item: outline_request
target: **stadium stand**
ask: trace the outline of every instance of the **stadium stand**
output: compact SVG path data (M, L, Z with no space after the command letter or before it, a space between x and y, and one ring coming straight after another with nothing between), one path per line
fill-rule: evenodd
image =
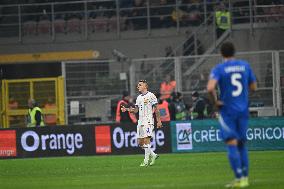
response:
M230 39L234 41L240 51L255 50L282 49L281 36L275 37L282 31L283 21L283 1L254 1L251 5L246 1L234 1L230 4L224 4L232 16L232 25L220 38L216 37L215 9L220 4L216 1L205 2L200 0L183 0L177 5L176 1L168 0L145 1L141 0L132 1L124 0L117 5L113 0L103 1L26 1L21 4L10 4L6 1L1 2L0 36L2 44L8 44L8 46L0 46L1 52L6 53L40 52L53 51L97 49L100 53L101 61L66 62L65 67L67 89L66 98L69 106L72 100L80 100L80 116L70 116L70 122L80 122L84 117L87 111L85 105L90 99L95 101L100 100L104 103L109 103L109 99L116 99L123 90L132 89L132 96L135 91L133 82L142 77L149 81L154 93L167 74L171 74L177 82L177 90L183 92L186 100L190 102L190 95L192 91L199 91L202 95L211 66L219 60L215 55L218 50L218 46L225 40ZM262 54L257 52L253 54L248 54L244 56L266 65L258 72L263 88L255 97L255 104L263 104L268 107L276 106L271 98L263 99L258 103L262 96L271 96L275 88L265 78L272 78L269 73L275 62L270 61L275 55L271 52ZM116 48L126 53L126 57L115 60L108 60L114 58L111 51ZM128 78L124 80L119 78L121 73L126 73ZM262 35L270 35L269 39L262 39ZM158 56L167 58L150 59ZM252 65L257 69L257 64ZM130 72L135 73L132 77ZM253 58L254 54L257 58ZM131 64L135 63L135 67Z

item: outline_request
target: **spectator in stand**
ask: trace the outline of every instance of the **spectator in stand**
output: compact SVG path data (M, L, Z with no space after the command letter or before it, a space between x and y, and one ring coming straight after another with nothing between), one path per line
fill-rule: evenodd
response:
M167 0L160 0L159 7L154 9L155 10L151 15L151 23L153 28L167 28L171 26L172 24L171 17L171 13L173 9L173 7L169 7L167 3L168 3Z
M34 99L30 99L28 100L28 104L29 110L28 108L27 123L27 127L37 127L44 126L44 121L42 113L42 111L38 106L35 100Z
M170 75L166 75L165 81L161 83L160 88L161 99L165 100L170 101L171 95L173 91L174 93L174 91L176 87L176 81L171 79L171 76Z
M82 24L81 17L79 13L77 14L73 13L75 14L70 14L67 16L66 29L67 32L76 32L81 33L82 31Z
M106 7L100 6L99 7L99 8L96 13L97 14L95 19L94 20L94 28L96 32L106 32L108 29L108 20L107 16Z
M272 1L270 10L271 16L271 20L277 22L279 21L281 17L280 16L280 7L276 4L273 2Z
M190 3L191 4L186 4L184 5L188 5L182 9L186 14L183 19L183 25L187 26L188 25L196 26L200 25L201 21L201 9L203 9L199 6L201 6L201 2L198 0L191 0Z
M170 112L171 120L188 120L188 113L186 104L184 103L183 96L180 92L173 92L172 95L172 100L170 104Z
M44 14L45 15L41 16L39 21L38 22L37 28L38 34L49 34L51 31L51 23L49 18L48 15Z
M207 8L206 6L208 14L209 12L211 12L209 13L214 12L214 7L216 3L220 3L221 0L207 0L206 4Z
M250 21L249 14L249 8L248 10L249 5L249 1L240 1L238 2L239 1L235 2L232 6L233 6L232 14L233 12L234 18L233 23L248 23Z
M179 21L180 25L184 25L184 19L186 15L186 12L182 10L178 7L179 8L175 8L172 12L171 15L172 21L173 21L175 25L176 25Z
M271 21L275 21L277 22L284 17L284 5L283 7L284 1L282 0L258 0L257 2L256 0L256 5L257 9L256 10L257 21L261 22L266 21L264 22Z
M221 3L217 8L217 10L215 12L216 28L216 32L217 38L221 37L226 30L230 29L231 25L231 14L226 8L224 3Z
M56 14L54 22L54 27L55 33L65 33L65 25L66 23L64 19L64 14Z
M161 94L159 93L157 94L156 95L156 96L158 100L158 105L160 113L161 120L162 122L166 122L171 120L170 113L169 103L165 100L164 101L161 97Z
M137 30L141 29L145 29L147 24L147 17L146 19L147 14L147 10L146 5L144 0L134 0L134 4L133 9L131 15L131 20L133 25L133 29Z
M45 118L44 121L46 125L51 126L56 125L57 123L57 118L56 114L46 114L44 118ZM45 109L48 110L55 110L57 108L56 104L55 104L53 99L50 97L49 97L46 104L44 106Z
M191 119L204 119L207 114L206 109L207 111L206 107L206 103L204 99L200 97L198 92L196 91L195 90L192 94L192 98L193 102L192 107L190 109Z
M124 112L122 112L121 108L123 107L128 108L136 106L132 103L132 98L129 93L128 91L123 91L122 98L117 104L116 115L116 122L119 123L137 123L137 119L135 114L128 111Z

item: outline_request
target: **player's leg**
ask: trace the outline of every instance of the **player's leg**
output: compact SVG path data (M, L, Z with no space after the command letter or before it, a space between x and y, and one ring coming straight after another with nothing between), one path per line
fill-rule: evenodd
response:
M147 155L148 155L148 151L146 150L144 141L145 135L143 127L145 126L142 125L138 125L137 127L137 131L138 145L145 151L144 158L144 159L140 165L140 166L145 167L143 166L148 166L148 161L145 160Z
M140 145L142 149L144 149L145 154L144 152L144 158L141 164L140 165L141 167L148 166L149 164L149 152L147 146L146 146L144 138L141 138L140 141L139 145Z
M241 179L241 186L244 187L249 186L249 181L248 176L249 166L248 151L244 141L239 141L238 144L238 149L240 154L241 162L242 173L243 177Z
M144 138L143 140L144 136L143 130L142 127L144 126L138 125L137 128L137 138L138 146L142 148L143 150L144 140Z
M151 146L150 141L152 137L153 127L152 125L145 125L143 126L143 130L144 136L143 134L144 139L142 140L144 140L144 144L143 146L145 150L145 157L144 162L149 165L150 161L150 157L153 151L151 150Z
M240 180L242 176L241 162L240 155L238 149L238 140L236 139L230 139L226 141L227 149L228 153L228 157L230 164L235 176L235 180L236 182L240 182ZM239 183L236 183L237 186Z
M249 166L248 149L247 151L246 142L247 138L246 137L246 133L248 125L248 115L244 114L246 115L241 116L238 121L238 131L240 138L239 142L238 143L238 148L240 155L241 159L241 163L243 174L243 184L244 186L248 186L249 184L248 178Z
M238 187L240 183L240 180L242 176L241 162L240 155L238 148L238 136L236 132L236 127L235 118L232 116L220 113L219 121L221 126L221 131L222 137L225 142L227 146L228 159L235 176L235 180L231 183L225 186L228 187Z
M149 164L150 166L154 165L156 161L159 157L158 153L157 155L149 146L150 154L150 163Z
M145 163L149 164L150 162L149 163L151 152L150 138L151 139L150 137L145 137L144 140L145 155L145 160L144 158Z
M146 137L144 140L145 146L147 153L148 156L145 158L147 162L148 159L149 165L152 165L150 166L154 165L156 160L159 156L155 153L153 151L151 148L151 137Z
M144 149L143 144L144 146L144 142L143 138L139 138L137 139L138 141L138 146L142 148L143 149Z
M150 161L149 165L154 165L156 160L159 156L159 155L154 152L151 148L151 144L150 141L153 136L154 126L155 125L149 125L149 129L146 130L148 130L147 133L148 134L147 147L150 153Z

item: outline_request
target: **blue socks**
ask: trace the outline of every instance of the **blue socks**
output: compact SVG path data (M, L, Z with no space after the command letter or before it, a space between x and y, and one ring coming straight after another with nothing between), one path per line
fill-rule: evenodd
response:
M238 149L240 154L241 162L241 167L243 172L243 176L246 177L248 176L248 169L249 165L248 156L248 151L244 143L240 142L238 145Z
M233 145L227 145L228 155L229 161L231 165L231 167L233 170L236 178L239 179L243 176L242 167L241 159L240 154L238 147L239 146Z

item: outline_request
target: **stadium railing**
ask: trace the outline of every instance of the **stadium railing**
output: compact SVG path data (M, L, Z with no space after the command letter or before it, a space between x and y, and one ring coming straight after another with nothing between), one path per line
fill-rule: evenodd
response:
M65 36L65 34L76 34L75 40L94 39L100 33L108 33L111 38L120 38L124 32L131 30L139 30L142 35L136 35L137 37L153 35L155 28L176 28L176 33L180 32L181 28L185 28L198 26L208 19L210 15L214 14L216 3L208 3L205 1L193 4L180 4L177 0L174 4L154 5L149 1L145 4L137 6L124 6L120 7L119 1L111 0L97 1L91 0L89 1L80 1L68 2L6 5L0 6L1 10L0 17L0 37L15 37L8 42L25 42L25 38L41 36L45 35L45 40L51 42ZM240 6L229 1L228 8L232 14L232 24L243 23L249 23L252 31L254 27L253 23L262 22L278 22L283 21L283 5L259 5L251 3Z

